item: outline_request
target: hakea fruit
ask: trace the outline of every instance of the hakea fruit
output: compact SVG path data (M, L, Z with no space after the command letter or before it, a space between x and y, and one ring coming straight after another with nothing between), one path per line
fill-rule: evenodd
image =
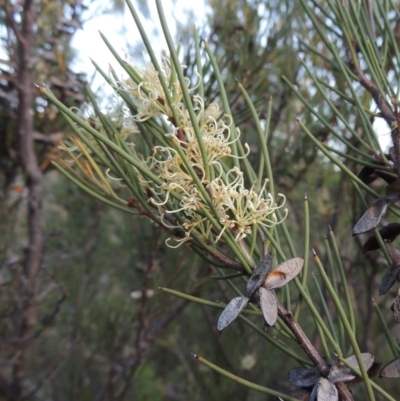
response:
M277 300L272 290L282 287L299 274L303 266L304 260L299 257L288 260L284 262L271 271L273 257L273 253L269 253L261 259L261 260L254 270L247 284L246 293L247 297L237 297L232 299L223 311L219 318L217 326L219 332L223 330L237 318L253 297L259 290L260 304L264 319L268 326L273 326L276 322L278 315L278 309Z
M350 368L345 365L350 365L355 369L359 369L358 361L354 355L344 359L346 364L339 362L330 363L330 368L327 377L322 377L320 373L316 369L312 369L301 367L296 367L289 372L289 379L290 383L297 387L308 389L311 389L309 401L339 401L339 395L336 386L337 383L347 383L356 379L356 376ZM374 356L369 353L362 353L361 356L367 371L371 368L374 362Z

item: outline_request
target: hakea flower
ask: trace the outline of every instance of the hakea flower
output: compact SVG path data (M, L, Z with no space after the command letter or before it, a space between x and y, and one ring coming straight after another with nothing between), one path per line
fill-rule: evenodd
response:
M217 326L219 332L223 330L238 317L241 312L252 299L257 291L259 290L260 304L265 322L269 326L273 326L276 322L278 315L278 309L276 297L271 290L279 288L286 284L299 274L303 266L304 260L298 257L285 261L273 270L271 269L273 258L273 253L269 253L262 258L250 277L246 289L246 297L236 297L226 306L219 318Z
M231 122L229 117L225 115L227 122L222 119L218 121L213 117L219 109L217 104L211 104L204 112L204 101L198 96L193 96L193 102L199 106L196 109L198 122L205 119L200 127L202 141L206 151L208 165L216 164L219 159L231 156L231 149L230 145L239 140L240 134L240 130L236 128L236 137L231 141L232 133ZM177 138L176 131L182 129L185 136L185 140L180 142L186 150L186 153L191 156L190 160L194 160L202 165L203 161L198 143L192 124L190 120L186 120L186 124L182 124L183 128L179 128L175 130L174 135Z
M151 166L157 175L163 182L161 189L168 194L172 191L175 191L179 194L190 194L195 190L193 177L187 172L179 155L173 148L157 146L153 150L154 156L150 159L149 166Z
M217 104L213 103L205 107L204 98L194 94L190 97L195 115L190 114L183 100L183 89L168 58L164 57L161 62L159 71L152 65L142 68L131 68L131 78L118 82L117 90L130 94L138 113L132 117L129 109L117 102L108 109L106 114L99 116L88 108L77 113L89 115L85 120L95 129L106 137L117 135L117 142L121 139L126 142L130 134L138 133L137 122L144 122L153 117L158 117L169 127L164 134L166 141L170 146L153 146L152 155L146 160L131 147L131 152L140 163L161 180L156 182L149 179L143 171L136 169L138 180L143 191L158 211L165 227L179 228L175 241L178 246L196 237L213 244L219 241L228 229L238 242L243 239L259 226L271 227L280 223L287 215L286 208L282 220L278 220L276 210L285 204L285 196L277 194L284 199L278 205L266 190L267 180L258 192L254 187L245 189L243 173L236 167L227 171L221 159L239 157L231 154L233 144L240 139L240 130L232 125L232 116L222 115ZM110 168L104 173L97 161L97 155L105 149L100 147L99 141L86 133L84 129L78 128L87 138L77 144L65 145L64 149L69 153L76 167L88 182L96 185L96 191L117 197L110 183L125 186L124 178L118 176L114 168ZM180 213L175 223L164 216ZM196 87L189 87L190 82L187 78L183 84L189 91L193 91ZM165 81L167 87L166 94L161 83ZM206 215L212 215L214 220L207 218ZM81 163L81 157L86 160Z
M205 239L209 238L210 234L211 234L212 226L205 217L202 217L198 214L194 212L189 210L190 211L185 211L185 216L187 217L182 225L185 230L185 236L182 238L173 238L176 244L172 245L170 242L171 238L166 239L166 244L171 248L176 248L186 242L191 240L191 235L192 231L196 231L199 236Z
M244 184L243 173L235 167L226 174L227 184L220 177L211 181L207 186L212 201L219 213L219 219L222 229L214 240L219 240L226 229L232 230L237 240L241 240L251 233L253 224L270 227L280 223L276 218L275 210L283 206L284 202L280 205L275 204L271 194L264 198L255 192L253 188L249 190L245 189ZM170 156L167 160L157 161L153 160L157 174L163 181L160 188L166 195L165 200L159 202L153 198L152 202L158 206L164 206L168 201L170 192L174 191L183 196L178 208L166 212L173 213L192 210L196 211L201 204L204 208L208 207L194 183L192 176L186 172L178 155L173 149L162 148L163 152ZM197 229L200 221L204 232L210 233L209 221L198 217L186 219L184 227L187 232ZM201 166L197 165L198 171L202 171ZM284 219L288 213L286 209ZM162 196L162 191L157 194ZM200 174L204 180L204 175ZM264 188L259 193L263 193ZM189 217L193 217L192 213Z
M355 380L356 376L350 368L346 364L352 366L355 369L359 369L358 361L354 355L344 359L345 363L335 361L327 364L329 365L329 371L326 377L322 377L320 373L316 369L312 369L301 367L294 368L289 373L289 379L290 383L297 387L300 387L304 389L309 389L310 393L309 401L339 401L339 395L335 384L342 383L349 383ZM369 353L362 353L361 356L367 371L374 365L374 356Z
M275 204L271 194L262 198L267 182L266 180L258 195L252 187L249 191L244 186L244 180L243 173L236 167L223 174L223 169L218 160L225 157L230 157L231 151L230 145L239 138L238 130L235 139L231 139L231 131L230 122L218 121L212 116L207 116L204 111L204 103L202 99L195 96L193 101L199 122L202 121L200 128L203 141L206 150L208 166L214 164L220 172L220 176L215 178L210 183L206 181L204 163L197 138L190 120L182 110L179 115L180 120L185 120L184 128L180 127L174 129L172 133L167 135L180 144L185 157L190 163L202 183L207 189L214 205L219 214L218 218L222 228L214 240L219 240L226 229L232 230L237 240L241 240L251 233L253 225L263 225L269 228L281 222L277 220L275 210L283 206L285 197L280 195L284 200L280 205ZM195 212L188 215L188 211L196 211L200 207L209 208L199 191L192 176L187 170L179 153L171 147L155 146L153 150L153 156L148 159L148 165L163 182L158 188L154 188L154 195L150 202L161 208L159 213L175 213L182 212L186 219L183 227L186 231L185 238L178 239L177 243L181 244L191 239L189 234L194 230L200 235L211 234L211 223L207 220L196 216ZM171 191L181 195L181 201L177 208L164 210L170 198ZM218 107L214 104L212 112L217 113ZM284 219L288 213L286 209Z
M261 225L270 227L280 223L276 215L276 210L282 207L286 198L279 194L284 200L278 205L266 190L267 180L259 192L245 188L243 173L236 167L226 172L221 162L222 158L235 157L231 153L231 145L239 140L240 132L232 123L232 118L221 114L217 104L211 104L206 109L204 99L196 94L191 97L195 118L193 122L183 101L183 93L182 88L174 73L169 59L165 57L161 60L159 72L153 65L142 68L131 69L134 76L118 83L119 89L130 94L137 109L137 114L133 117L118 107L109 111L107 117L123 137L126 132L137 130L135 123L146 121L153 117L161 117L165 122L169 120L171 131L163 134L173 142L172 146L154 146L152 155L144 163L162 182L157 184L149 181L137 170L139 180L147 194L151 194L149 201L158 208L161 218L166 213L172 214L179 213L182 218L178 227L184 229L185 235L175 240L178 245L185 243L195 236L214 243L220 240L228 228L238 241L252 233L254 227ZM104 134L103 122L95 116L91 116L91 125ZM198 213L200 209L214 215L220 225L217 229L202 213ZM164 91L161 81L165 81L168 87L168 95ZM212 180L205 174L211 167L213 171ZM207 197L198 185L199 181L207 191ZM198 178L186 168L188 162ZM191 91L196 87L189 87L190 82L187 78L185 85ZM181 198L178 203L175 194ZM284 218L288 215L285 208Z
M212 195L213 200L217 209L223 212L223 217L220 218L220 222L224 227L218 238L221 236L223 231L227 228L233 229L237 240L242 239L252 232L252 226L255 224L270 227L280 223L276 219L275 210L283 206L284 200L280 206L276 205L270 192L265 199L255 192L253 188L247 190L244 186L244 182L243 173L236 167L226 173L227 180L232 177L229 183L225 184L222 179L218 178L210 182L208 187ZM259 194L263 193L268 180L266 180ZM285 209L285 215L283 219L287 217L287 209ZM285 199L284 195L280 194L278 195Z
M107 107L103 116L108 119L113 124L113 128L125 139L128 137L140 133L136 123L129 110L123 103L122 105L118 98L114 98L112 102ZM103 134L107 135L106 131L102 122L90 104L85 104L83 110L83 111L76 108L72 108L77 114L98 131ZM87 135L88 139L90 139L92 135Z
M165 95L160 78L159 73L152 64L144 68L135 68L136 75L141 82L139 84L130 78L123 81L122 84L124 90L133 96L138 112L134 117L136 121L143 122L153 117L165 115L169 117L173 115ZM171 68L170 61L167 57L163 57L160 66L163 77L169 88L172 105L179 107L183 96L182 89L178 80L173 81L173 76ZM186 78L187 87L191 82Z
M114 96L111 103L106 107L105 111L105 115L112 123L114 129L118 132L121 137L125 139L131 136L139 133L138 127L129 109L125 104L121 103L120 99ZM96 115L94 111L90 111L90 107L89 110L90 115L89 119L90 123L94 126L95 129L104 134L106 134L104 127L100 118Z

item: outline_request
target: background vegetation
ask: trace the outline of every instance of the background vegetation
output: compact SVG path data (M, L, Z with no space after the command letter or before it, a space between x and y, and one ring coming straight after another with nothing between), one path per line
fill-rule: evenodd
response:
M85 76L70 71L74 53L70 46L72 36L81 25L86 2L28 1L2 1L0 18L2 41L7 59L1 60L0 107L0 400L184 400L266 399L266 395L231 381L198 363L190 353L197 353L221 367L252 382L284 392L295 391L286 378L290 369L298 365L238 321L221 334L215 326L221 311L198 305L157 290L161 286L213 301L229 302L233 295L226 281L214 280L215 268L188 249L171 250L164 244L167 236L147 220L124 214L88 197L50 165L59 156L59 140L72 132L56 109L32 84L45 81L59 99L70 107L79 107L85 98L81 90ZM377 303L394 339L399 333L390 308L397 289L379 297L379 284L388 262L381 251L362 253L367 234L351 238L352 228L375 198L369 194L361 196L347 175L323 154L298 123L297 119L356 176L363 167L360 161L374 163L383 161L378 142L370 137L378 130L374 122L382 117L371 92L356 81L353 94L339 63L331 54L328 42L335 43L349 72L352 68L346 45L349 31L355 38L361 27L322 1L209 1L206 27L198 27L219 65L236 125L240 126L243 141L250 145L249 161L256 171L261 161L255 122L236 81L246 89L263 124L270 118L268 144L276 191L286 195L289 212L286 225L300 255L305 245L304 193L308 197L310 214L310 244L325 265L331 264L327 247L330 226L335 234L357 320L357 339L361 350L373 353L381 362L388 363L394 356L375 309ZM363 26L374 26L375 50L383 55L380 66L386 87L381 85L388 104L398 98L398 2L384 1L381 9L372 1L376 17L362 22ZM180 22L181 54L187 76L192 78L196 63L191 23ZM209 103L221 100L212 67L204 65L205 97ZM322 346L316 325L309 314L301 312L301 325L317 349ZM396 400L400 393L399 380L376 379ZM320 289L332 314L335 309L323 282ZM355 48L363 69L368 61L365 48ZM386 183L374 181L373 189L384 197ZM365 389L360 385L354 387L355 399L365 399ZM269 329L268 333L280 340L285 337L279 330ZM382 223L397 222L398 218L389 212ZM309 275L309 292L317 293L312 274ZM391 126L381 125L379 129L390 134ZM300 400L305 394L294 393ZM360 139L370 144L365 148Z

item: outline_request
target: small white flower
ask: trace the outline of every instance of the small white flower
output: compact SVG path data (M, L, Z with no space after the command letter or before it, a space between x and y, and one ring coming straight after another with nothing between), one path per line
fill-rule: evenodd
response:
M256 358L254 354L248 354L244 356L241 361L241 368L244 370L250 370L255 366L256 362Z

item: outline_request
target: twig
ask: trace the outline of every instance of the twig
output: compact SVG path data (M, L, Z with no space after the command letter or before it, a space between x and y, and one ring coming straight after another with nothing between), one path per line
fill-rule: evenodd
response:
M300 345L309 357L312 362L314 363L321 375L326 376L329 372L329 368L325 360L321 357L299 325L299 324L294 321L291 313L286 310L282 304L278 301L278 315L284 322L292 332L294 334Z
M67 357L68 351L65 349L62 353L58 358L57 362L54 365L49 368L47 373L42 380L38 383L36 385L33 390L32 390L27 394L22 397L23 400L27 400L33 397L43 386L45 384L51 380L58 372L61 366Z
M33 132L33 137L35 141L40 142L47 145L55 145L62 140L63 136L62 132L57 132L49 134L46 135L38 132Z
M312 344L298 323L293 320L293 315L285 309L283 305L279 301L277 302L278 308L278 315L295 336L299 344L314 364L322 376L326 377L329 373L329 369L328 365L324 359L320 356L318 352ZM338 390L342 401L354 401L352 396L345 383L340 383L342 384L336 386Z
M222 262L228 267L236 270L240 272L246 273L243 267L240 263L234 261L225 255L218 251L217 251L211 255L213 256L213 257Z
M44 331L54 320L58 313L60 309L61 304L63 303L66 298L67 294L63 292L63 294L57 301L52 312L42 318L41 322L42 326L37 330L23 337L15 338L11 338L8 342L14 346L18 345L19 348L27 348L31 344L32 340L37 339Z
M1 9L2 7L4 11L6 16L6 24L7 22L14 33L18 42L24 46L26 46L27 42L25 37L24 37L22 32L20 30L9 8L10 3L8 2L10 1L5 1L5 2L1 4Z
M393 143L395 156L394 164L396 173L400 175L400 134L399 123L400 119L397 112L393 112L385 98L384 98L375 84L367 78L363 72L360 67L356 68L353 66L353 70L359 79L360 83L372 96L379 109L381 112L384 119L388 125L391 130L391 135Z
M382 114L383 117L391 129L393 128L393 124L396 120L396 119L389 105L386 100L381 94L379 90L374 83L367 78L361 68L356 68L352 67L353 70L359 79L360 83L372 96Z

